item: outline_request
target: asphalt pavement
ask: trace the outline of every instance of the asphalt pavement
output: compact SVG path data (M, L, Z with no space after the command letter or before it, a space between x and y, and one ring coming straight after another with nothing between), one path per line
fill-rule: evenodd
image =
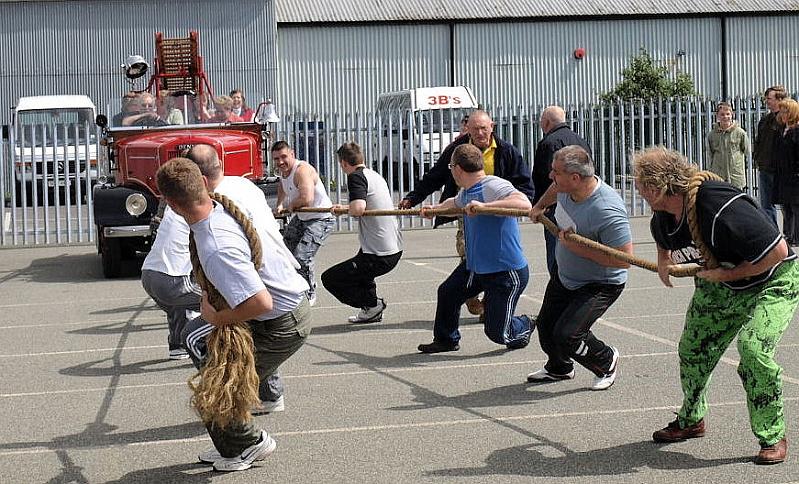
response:
M525 383L525 377L546 361L535 336L529 347L511 352L488 340L476 318L463 311L461 351L431 355L418 354L416 346L431 341L437 286L459 261L454 255L454 229L405 230L405 255L396 269L378 280L379 291L389 304L382 323L355 326L346 320L356 310L341 305L322 289L314 313L314 330L305 347L284 365L286 410L255 418L278 442L277 452L247 471L222 475L197 462L196 454L211 444L190 404L186 380L194 374L190 362L167 360L165 316L143 292L134 266L123 279L105 280L93 246L48 247L0 250L0 328L3 334L0 355L0 483L187 483L222 482L349 483L661 482L784 483L799 479L799 325L790 326L777 352L783 366L789 443L797 442L785 464L761 468L751 462L759 447L749 428L745 397L736 369L738 357L734 344L717 368L710 387L707 437L670 445L651 443L651 433L671 421L681 401L676 348L693 285L691 279L675 279L675 288L664 288L655 274L634 268L624 293L594 328L597 336L621 351L618 380L608 391L590 392L593 375L579 367L575 380L539 385ZM531 278L517 312L536 314L547 282L541 225L522 225L524 246L531 265ZM317 256L318 272L356 253L356 234L334 234ZM656 252L643 217L632 219L637 255L654 261Z

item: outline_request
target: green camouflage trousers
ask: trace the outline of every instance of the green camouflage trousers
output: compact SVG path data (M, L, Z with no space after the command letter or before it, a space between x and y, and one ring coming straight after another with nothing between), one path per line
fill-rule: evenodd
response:
M685 326L679 343L680 375L684 399L678 415L679 424L683 427L696 424L703 419L707 411L706 395L711 373L734 338L738 335L737 348L741 359L737 369L746 392L751 428L761 445L773 445L785 436L781 368L774 360L776 348L793 315L799 301L799 262L790 261L781 264L767 283L748 290L734 291L721 284L695 278L696 288L687 312Z

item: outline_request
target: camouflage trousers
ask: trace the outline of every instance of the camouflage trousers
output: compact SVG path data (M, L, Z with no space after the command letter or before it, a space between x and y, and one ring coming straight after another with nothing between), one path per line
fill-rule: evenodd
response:
M785 436L784 406L782 390L782 369L774 360L776 348L793 315L799 301L799 264L795 261L781 263L768 282L748 290L734 291L721 284L695 278L696 288L687 312L685 326L679 343L680 377L684 400L677 417L682 427L697 424L707 413L707 391L711 373L734 338L738 335L737 348L740 358L737 370L746 392L751 428L761 445L773 445Z

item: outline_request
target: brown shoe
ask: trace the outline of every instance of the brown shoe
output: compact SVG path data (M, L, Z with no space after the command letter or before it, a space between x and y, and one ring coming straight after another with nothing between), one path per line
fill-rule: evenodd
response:
M763 446L755 458L755 464L762 465L766 465L782 463L786 459L787 453L787 441L784 437L781 441L769 446Z
M655 442L665 443L685 441L686 439L702 437L705 435L705 427L704 420L700 420L697 424L690 426L684 428L680 427L678 419L673 420L675 421L669 423L665 428L655 431L652 437Z
M465 303L470 314L477 315L482 315L484 311L484 306L482 301L477 297L467 299Z

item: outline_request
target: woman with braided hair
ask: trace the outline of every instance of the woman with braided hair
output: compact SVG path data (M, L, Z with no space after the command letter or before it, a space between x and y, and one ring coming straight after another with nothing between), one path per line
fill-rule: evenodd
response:
M199 455L201 462L211 463L217 471L236 471L250 468L253 462L266 458L277 447L273 438L252 423L248 409L258 401L258 382L264 380L302 346L310 331L310 307L305 296L308 286L287 258L280 255L273 242L259 222L252 222L225 197L219 195L209 196L206 180L195 163L185 159L174 159L163 165L156 174L158 188L170 208L188 223L196 250L193 256L198 281L205 289L201 306L202 318L216 327L209 340L209 356L195 390L194 404L203 419L215 447ZM218 381L216 388L207 384ZM250 362L249 368L241 362ZM228 355L227 361L220 355Z
M633 155L636 188L654 211L650 227L658 249L658 272L664 284L671 288L667 267L676 263L695 262L705 266L695 277L695 290L688 308L678 350L683 402L675 420L653 434L654 442L668 443L705 436L706 395L711 373L727 348L736 336L740 360L738 372L746 391L751 427L761 446L755 464L776 464L784 461L787 453L781 377L782 370L774 360L775 350L799 303L799 268L794 254L779 231L751 198L708 172L700 172L679 153L657 146Z

